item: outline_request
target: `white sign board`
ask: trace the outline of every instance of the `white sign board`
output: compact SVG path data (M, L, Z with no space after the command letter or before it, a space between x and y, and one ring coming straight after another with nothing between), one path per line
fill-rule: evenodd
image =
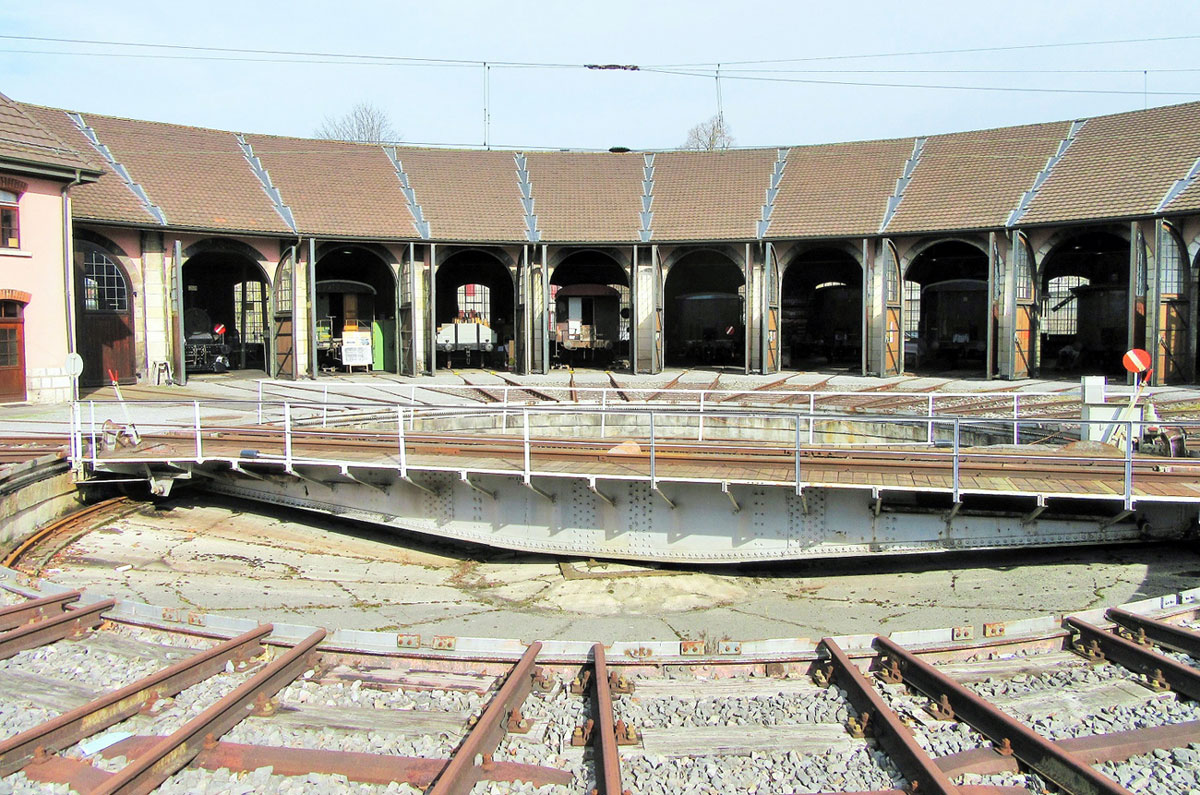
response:
M342 364L346 366L371 366L373 362L372 347L372 334L370 330L362 330L358 331L344 330L342 337Z

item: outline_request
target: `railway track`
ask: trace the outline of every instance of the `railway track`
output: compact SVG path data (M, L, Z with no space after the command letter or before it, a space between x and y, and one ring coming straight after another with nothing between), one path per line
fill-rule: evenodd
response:
M1059 633L1027 639L992 639L984 644L911 648L879 635L866 644L826 637L812 655L733 664L712 655L667 661L635 656L611 660L598 643L583 660L570 660L530 642L515 661L453 655L364 654L330 644L326 631L293 628L281 638L269 623L232 636L109 620L115 603L70 592L28 600L0 588L0 787L23 794L57 783L88 793L300 790L428 793L523 792L560 793L892 792L993 793L1041 792L1052 785L1068 793L1187 792L1200 785L1200 713L1194 604L1154 618L1113 608L1106 616L1068 617Z

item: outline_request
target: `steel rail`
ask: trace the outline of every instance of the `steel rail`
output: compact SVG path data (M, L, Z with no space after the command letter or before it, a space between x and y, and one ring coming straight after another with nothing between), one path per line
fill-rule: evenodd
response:
M28 601L12 606L0 610L0 631L5 631L13 629L33 621L39 621L55 616L60 615L65 612L67 603L77 601L82 595L80 591L71 591Z
M0 778L22 769L33 758L37 749L53 752L67 747L135 714L144 706L162 698L170 697L224 669L227 662L233 660L247 660L261 652L261 640L272 632L272 625L264 625L226 641L70 711L0 742Z
M963 721L988 738L998 747L1010 747L1017 758L1044 777L1073 795L1132 795L1127 789L1092 768L1084 761L1063 750L1022 723L1009 716L987 701L917 658L911 651L882 636L876 636L874 644L897 664L906 684L911 684L935 702L945 698L956 719Z
M0 660L7 659L22 651L52 643L72 635L78 634L101 623L101 613L113 608L117 601L113 599L107 599L14 629L0 636Z
M204 750L192 761L191 766L211 770L226 769L232 772L250 772L269 765L278 776L302 776L312 773L344 776L351 781L370 784L387 785L395 781L422 788L427 787L447 763L447 759L288 747L241 744L219 741ZM484 769L484 779L489 781L530 782L537 786L570 784L574 777L569 771L553 768L514 762L496 762ZM135 756L146 751L163 738L152 736L135 736L121 741L100 752L107 758L118 756Z
M1200 721L1190 721L1184 723L1142 728L1133 730L1057 740L1055 744L1090 764L1125 761L1131 757L1150 753L1159 749L1180 748L1200 741ZM956 777L968 773L991 775L1019 771L1019 765L1013 757L999 754L992 748L979 748L940 757L935 762L946 775Z
M542 648L541 642L533 642L510 671L506 680L428 791L428 795L467 795L475 784L484 778L484 770L476 762L476 756L483 756L484 765L489 763L491 755L505 734L507 723L511 715L518 710L530 691L537 671L535 661Z
M917 742L912 732L885 702L882 697L833 639L826 637L819 643L827 651L833 670L832 679L846 691L848 699L860 714L859 729L874 732L884 749L910 784L910 788L921 793L935 793L939 795L959 795L959 790Z
M967 450L958 456L979 471L1020 469L1027 472L1029 461L1052 461L1059 465L1038 470L1062 474L1075 473L1123 474L1124 459L1117 455L1101 457L1062 455L1033 455L1014 452L995 453L984 450ZM881 447L848 448L828 446L801 447L801 455L816 460L826 459L833 463L844 460L860 465L920 467L935 469L944 468L952 458L952 453L916 448ZM736 444L656 443L657 457L722 462L761 463L791 463L795 454L794 446L747 446ZM524 449L520 440L500 437L468 436L461 434L416 434L405 432L406 447L427 447L440 454L455 452L514 454ZM344 448L348 445L393 450L396 436L392 433L310 431L292 433L294 448L315 447ZM531 442L535 454L588 458L607 457L614 440L542 439ZM1200 465L1172 460L1170 471L1160 470L1165 459L1136 457L1132 461L1138 471L1164 478L1195 478L1200 472ZM279 445L280 432L252 433L240 429L236 432L206 436L210 441L232 443L256 443L266 441ZM167 442L192 442L176 434L143 434L143 438ZM647 452L620 453L621 460L646 458ZM105 456L101 459L121 460L121 456Z
M253 703L258 696L269 698L292 682L308 665L315 648L326 636L325 630L319 629L258 672L171 735L162 740L144 754L136 758L94 791L90 795L108 795L150 792L193 759L202 750L206 741L217 739L248 716Z
M608 677L607 666L603 643L593 644L594 689L594 704L593 713L597 722L593 738L595 775L599 795L622 795L620 760L618 751L614 711L611 687Z
M26 552L46 538L64 529L119 505L128 503L128 497L115 497L93 504L50 523L37 530L12 550L0 561L0 565L11 568Z
M1151 684L1160 688L1167 687L1194 700L1200 700L1200 670L1184 664L1151 649L1107 631L1076 617L1068 616L1063 623L1078 633L1083 643L1077 648L1090 658L1095 658L1097 650L1106 659L1147 677Z
M1118 608L1109 608L1106 612L1107 617L1120 624L1143 635L1155 643L1187 654L1196 659L1200 659L1200 633L1172 624L1140 615Z

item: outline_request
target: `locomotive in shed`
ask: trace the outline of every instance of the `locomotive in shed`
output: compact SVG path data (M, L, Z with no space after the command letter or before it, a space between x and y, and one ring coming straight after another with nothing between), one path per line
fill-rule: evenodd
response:
M677 308L675 327L681 350L673 352L673 358L683 359L701 365L723 365L736 363L742 358L745 340L742 296L737 293L713 292L698 292L676 296Z
M918 328L918 366L925 360L932 360L952 369L966 363L981 364L986 357L986 323L990 315L987 304L987 281L975 279L954 279L922 286L920 316Z

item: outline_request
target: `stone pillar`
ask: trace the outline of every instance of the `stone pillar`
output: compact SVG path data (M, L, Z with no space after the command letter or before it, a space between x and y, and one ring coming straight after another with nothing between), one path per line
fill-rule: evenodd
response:
M160 230L142 230L140 243L141 253L142 286L144 297L146 338L145 342L147 357L153 367L155 362L170 362L172 358L171 336L170 279L168 259L165 253L164 239ZM147 374L147 378L153 378L153 372Z
M632 322L635 326L637 373L658 373L662 368L662 282L658 260L658 245L639 246L637 260L633 265L633 293Z

